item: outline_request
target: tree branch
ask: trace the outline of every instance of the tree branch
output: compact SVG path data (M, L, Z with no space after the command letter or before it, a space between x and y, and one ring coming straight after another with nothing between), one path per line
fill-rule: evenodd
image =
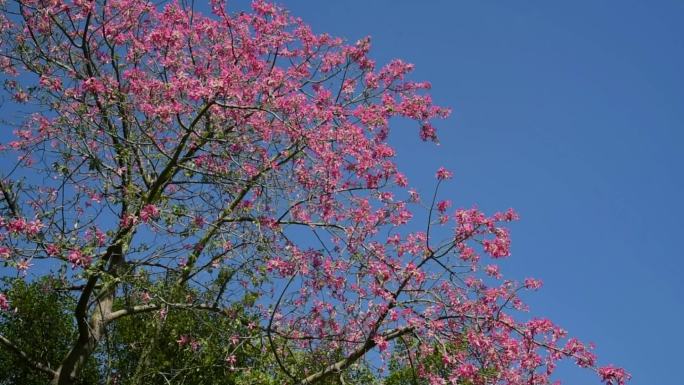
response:
M11 191L9 186L5 184L5 183L0 177L0 190L2 194L3 199L6 201L7 205L10 210L12 215L16 217L20 216L20 210L18 205L16 201L16 197Z
M162 309L163 305L173 308L201 310L224 314L225 314L225 310L219 307L206 304L169 303L162 304L154 304L138 305L111 312L104 320L105 323L109 323L123 317L130 315L144 313Z
M373 339L369 338L364 345L354 351L347 357L305 378L298 383L298 385L308 385L316 383L325 379L349 367L377 345ZM414 331L414 327L406 327L387 332L381 335L385 339L389 341Z

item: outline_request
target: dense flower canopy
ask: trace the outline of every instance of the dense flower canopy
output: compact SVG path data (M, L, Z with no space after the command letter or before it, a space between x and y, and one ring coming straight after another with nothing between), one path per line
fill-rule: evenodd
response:
M380 67L369 56L369 38L350 45L335 37L313 33L307 24L268 2L254 1L251 12L231 13L222 1L211 2L211 15L202 14L183 3L171 2L161 5L141 0L88 1L34 0L2 2L0 63L9 104L24 114L13 121L13 137L2 142L2 212L0 218L0 258L5 264L1 274L29 279L54 274L65 287L75 288L74 318L79 334L57 369L35 361L36 368L51 374L54 383L70 384L99 345L108 326L134 314L154 312L162 319L170 312L200 309L237 317L238 309L249 314L234 342L259 338L292 384L314 384L342 372L373 351L404 363L432 384L549 384L557 361L568 357L582 367L595 369L604 383L622 385L629 376L619 367L598 367L591 349L545 318L521 322L515 312L527 310L518 292L538 289L542 282L530 278L521 283L503 279L494 261L509 256L509 232L503 225L518 218L512 210L488 216L476 209L453 209L451 200L437 200L439 184L447 183L453 173L443 168L436 171L434 197L423 201L394 163L395 152L387 140L394 117L416 121L417 140L438 141L433 120L448 117L449 109L434 105L427 91L431 84L408 79L413 66L398 59ZM326 364L319 370L295 374L286 362L298 352L309 352ZM199 341L186 334L177 336L180 345L202 350ZM415 211L426 210L428 223L410 222ZM0 310L9 311L12 299L0 293ZM225 363L239 366L230 348ZM194 295L177 295L189 287Z

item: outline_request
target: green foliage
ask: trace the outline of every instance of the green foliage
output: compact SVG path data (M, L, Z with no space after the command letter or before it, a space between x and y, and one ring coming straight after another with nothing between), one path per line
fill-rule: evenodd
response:
M164 316L158 311L136 314L120 318L108 327L105 340L91 358L78 379L78 384L163 385L173 384L196 385L279 385L292 382L291 378L281 370L266 336L249 324L256 320L246 314L237 306L224 312L168 307ZM70 347L70 343L77 335L73 317L75 302L67 290L57 290L58 282L51 278L46 278L29 284L22 280L11 280L6 288L12 304L12 311L4 312L0 321L0 333L13 342L30 357L56 368ZM402 367L398 360L391 360L389 375L384 380L378 377L365 362L357 362L346 370L323 381L320 385L415 385L411 368ZM51 382L49 377L31 366L4 347L0 352L0 385L41 385ZM281 362L294 377L302 378L343 357L341 352L305 353L300 351L280 356ZM196 294L187 288L174 295L186 299ZM127 307L124 299L118 299L114 308ZM252 302L257 299L247 292L245 301ZM284 345L274 336L274 346Z
M54 290L52 280L48 277L37 282L29 283L19 279L10 281L7 293L13 308L0 316L0 333L33 359L47 363L55 369L70 347L70 343L76 334L75 328L68 310L73 308L73 300L63 292ZM0 351L0 384L42 385L50 382L49 376L33 368L7 349L3 348ZM95 360L91 359L76 383L87 384L94 383L97 376Z

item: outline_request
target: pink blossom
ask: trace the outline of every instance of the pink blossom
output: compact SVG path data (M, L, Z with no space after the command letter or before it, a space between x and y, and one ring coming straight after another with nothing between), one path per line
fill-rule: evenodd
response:
M84 91L90 92L92 93L99 94L105 92L105 87L103 83L98 79L92 77L87 79L86 79L82 86Z
M596 363L596 356L592 353L591 348L587 346L575 338L570 338L567 342L563 350L566 355L574 358L577 365L584 368L593 367Z
M397 173L395 176L395 183L400 187L404 187L408 186L408 181L407 177L403 174L401 173Z
M439 202L438 202L436 206L436 207L438 211L444 213L450 206L451 208L452 202L449 200L443 200Z
M500 279L501 278L501 274L497 265L488 265L485 267L485 271L487 275Z
M423 123L421 126L420 134L420 138L424 141L430 141L437 142L437 136L435 128L429 123Z
M35 235L39 233L44 226L40 220L38 219L37 219L27 223L26 229L26 233L29 235Z
M379 335L376 335L373 339L374 342L380 351L382 352L386 351L389 345L388 341L383 337Z
M233 354L229 355L228 355L225 360L226 362L229 366L229 370L235 370L235 365L237 361L237 359L235 355Z
M92 260L92 256L84 254L81 250L75 249L70 251L67 257L68 261L72 263L72 268L78 266L86 268L91 264Z
M543 283L541 280L532 278L526 278L524 282L525 287L529 289L536 290L542 287Z
M598 373L602 381L609 385L624 385L631 377L624 369L616 367L611 365L602 367L598 368Z
M62 87L61 79L60 79L56 77L51 77L46 75L42 75L40 78L39 83L41 86L46 88L52 91L60 91Z
M121 222L121 226L124 227L131 227L135 225L139 222L139 218L136 215L132 214L127 214L122 218Z
M21 274L26 274L28 270L28 269L34 264L30 263L30 259L25 259L26 258L23 259L17 263L17 268Z
M184 334L182 335L181 335L177 341L176 341L178 345L182 347L191 343L193 339L192 338L191 336Z
M13 98L16 102L21 103L27 103L30 98L29 94L27 93L22 90L20 90L13 95Z
M514 221L519 219L519 215L512 209L513 208L509 209L505 212L501 213L501 212L497 213L493 216L496 221L503 221L507 222Z
M98 246L104 246L106 241L106 234L99 229L96 228L95 231L95 239L97 243Z
M140 212L140 219L144 222L148 222L151 220L157 219L160 215L160 211L158 207L152 204L149 204L144 206L142 210Z
M445 168L444 167L440 167L437 172L436 174L436 178L441 181L442 180L444 180L449 179L453 177L453 173Z
M54 244L48 244L45 249L46 253L50 256L55 256L59 254L60 253L60 249L58 245Z
M410 190L408 191L409 195L409 201L415 203L420 202L420 196L418 192L414 190Z
M99 193L95 192L89 192L89 194L88 194L92 202L98 203L102 203L101 202L103 198L103 195Z
M0 293L0 310L5 311L9 310L9 302L5 294L4 293Z
M458 379L463 380L470 380L475 379L478 372L478 369L474 365L469 363L465 363L458 366L455 373L458 377Z
M196 215L193 220L193 224L199 228L203 228L206 223L206 219L202 216L200 215Z
M15 218L10 221L8 225L8 229L10 232L17 233L22 233L26 230L27 226L27 222L22 218Z

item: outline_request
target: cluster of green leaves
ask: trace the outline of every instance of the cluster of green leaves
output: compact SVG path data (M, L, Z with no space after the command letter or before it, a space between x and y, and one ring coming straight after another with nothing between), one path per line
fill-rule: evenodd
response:
M10 311L0 313L0 333L31 358L48 364L52 367L58 367L60 361L71 347L70 343L77 335L73 321L73 316L66 310L74 307L74 300L63 291L54 290L55 282L50 278L46 278L30 284L20 279L9 281L7 293L12 305ZM35 369L15 353L4 347L0 347L0 385L43 385L50 382L50 376ZM98 374L96 361L93 357L82 372L78 383L83 385L97 383Z
M108 327L105 341L92 357L77 380L78 384L146 385L150 384L219 385L279 385L292 382L292 377L303 378L309 373L322 369L324 364L343 357L341 352L327 352L323 358L317 353L292 352L277 359L272 353L270 341L257 330L250 330L250 323L255 320L237 307L223 313L192 309L183 309L168 307L164 316L158 311L141 313L123 317ZM12 303L12 309L0 315L0 333L30 357L56 369L78 333L72 316L75 303L67 288L60 288L60 281L50 277L31 283L21 280L6 281L6 288ZM379 377L366 362L358 362L338 375L326 379L321 385L423 385L424 381L416 377L413 368L396 359L391 359L387 376ZM0 347L0 385L42 385L50 382L49 376L28 365L23 359L9 349ZM439 365L440 360L436 356L427 358L427 365ZM190 289L174 294L180 298L194 295ZM119 299L116 308L127 307L123 299ZM285 366L289 374L279 369L280 364ZM275 346L279 346L277 337L273 337ZM183 335L188 341L181 342ZM226 360L233 355L234 361Z

